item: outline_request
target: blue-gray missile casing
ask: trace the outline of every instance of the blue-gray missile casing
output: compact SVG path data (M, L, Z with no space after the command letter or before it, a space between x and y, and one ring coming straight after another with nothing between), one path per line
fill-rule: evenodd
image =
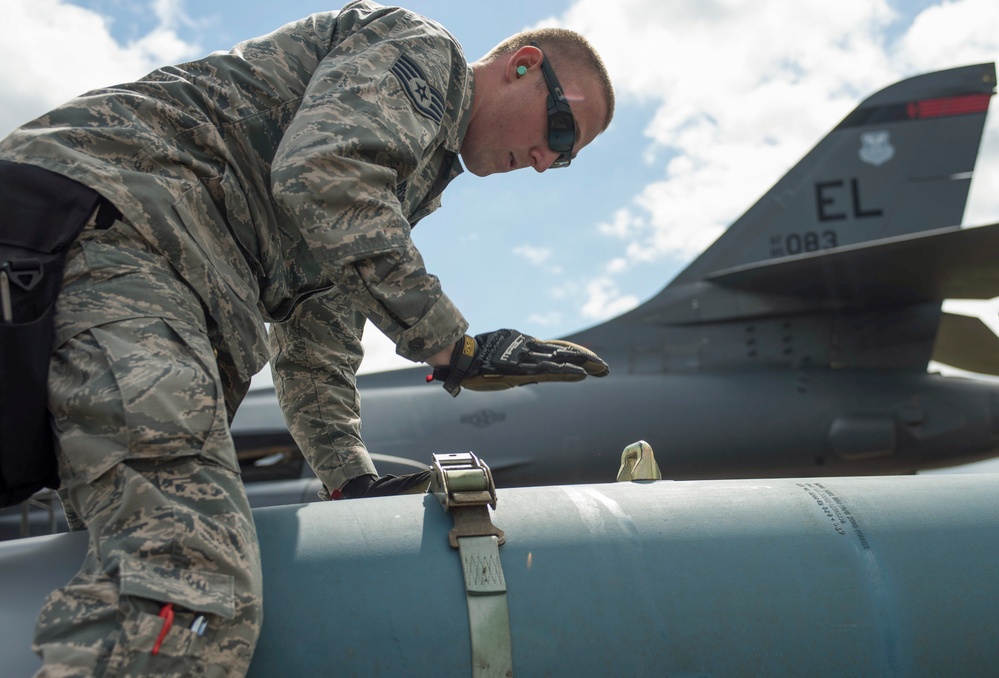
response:
M507 586L514 675L829 676L989 675L999 664L999 507L995 499L999 478L992 475L940 475L934 476L658 482L501 489L492 521L507 534L500 553ZM447 544L451 519L432 496L407 496L269 508L255 511L265 574L265 621L250 675L471 676L469 630L463 578L458 553ZM3 655L24 676L39 664L29 651L31 621L48 590L64 583L81 557L86 535L70 534L0 544L0 578L11 592L0 612Z
M931 477L632 483L500 490L493 522L507 533L507 543L500 550L508 591L515 675L846 675L897 676L981 675L999 662L999 560L997 480L994 476ZM432 497L268 509L257 513L257 525L264 545L266 620L251 676L271 676L293 667L296 676L330 669L338 675L470 675L470 649L462 572L457 553L447 545L451 520Z

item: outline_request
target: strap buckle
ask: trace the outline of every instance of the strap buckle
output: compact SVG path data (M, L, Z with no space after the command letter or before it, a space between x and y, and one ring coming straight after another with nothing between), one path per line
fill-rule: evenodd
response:
M495 484L489 467L471 452L442 455L433 455L431 489L446 512L452 513L455 527L449 531L449 542L452 548L458 548L458 539L462 537L483 536L497 536L499 546L506 542L504 531L492 525L488 508L496 508L497 499Z
M431 490L446 511L452 515L455 527L448 534L450 546L459 550L464 578L469 621L473 678L509 678L512 674L512 649L506 584L498 547L506 542L504 532L491 523L489 507L495 508L497 500L495 484L489 467L472 453L433 455Z
M5 262L0 267L6 274L10 282L15 284L24 291L28 292L34 289L44 276L44 269L41 261L38 259L27 259L13 260Z

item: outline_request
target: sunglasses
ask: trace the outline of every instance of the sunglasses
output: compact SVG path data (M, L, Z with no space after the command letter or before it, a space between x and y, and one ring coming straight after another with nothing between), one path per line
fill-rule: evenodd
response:
M576 132L573 114L559 82L547 59L543 58L541 69L549 91L547 102L548 126L548 145L551 150L560 154L550 167L555 168L568 167L571 161ZM530 42L531 46L541 49L536 42Z

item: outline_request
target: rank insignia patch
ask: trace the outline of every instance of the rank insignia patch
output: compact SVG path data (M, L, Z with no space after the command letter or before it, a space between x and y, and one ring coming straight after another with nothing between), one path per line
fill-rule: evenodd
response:
M444 109L444 100L442 94L428 83L422 71L416 63L406 55L401 55L390 70L399 80L403 89L419 113L439 124L442 120Z

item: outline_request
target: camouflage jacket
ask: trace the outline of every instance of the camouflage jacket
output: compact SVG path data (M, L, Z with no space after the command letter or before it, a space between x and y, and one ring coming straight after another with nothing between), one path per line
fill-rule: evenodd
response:
M268 359L265 322L283 323L308 298L336 297L330 304L359 311L395 342L398 354L419 362L457 340L468 325L427 270L409 235L413 224L440 205L440 193L461 168L456 156L471 113L472 73L457 42L439 25L406 10L353 1L338 12L319 13L200 60L156 70L137 82L89 92L30 122L0 142L0 158L39 165L93 187L116 205L149 243L166 256L203 301L222 372L235 384L245 383ZM321 326L309 330L322 337Z

